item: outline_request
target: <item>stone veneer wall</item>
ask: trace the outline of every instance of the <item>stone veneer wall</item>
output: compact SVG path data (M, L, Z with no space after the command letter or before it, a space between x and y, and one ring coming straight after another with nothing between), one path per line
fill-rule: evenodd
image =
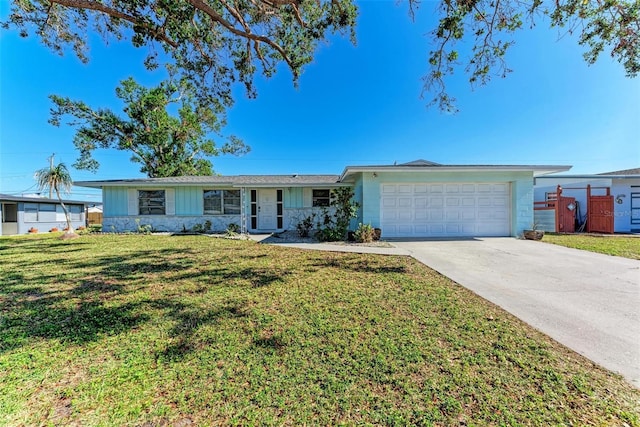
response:
M293 208L285 209L284 212L283 225L285 230L296 230L297 224L307 217L313 214L317 214L314 220L314 226L321 218L323 209L318 207L311 207L309 208ZM331 215L335 212L335 208L328 208L329 213Z
M230 223L234 223L239 226L242 218L238 215L204 216L173 216L160 215L156 216L124 216L103 218L103 232L133 232L137 231L139 226L150 225L154 231L165 232L179 232L184 230L182 229L191 230L196 224L203 225L208 220L212 223L211 230L214 232L224 232Z
M103 232L133 232L137 231L139 226L150 225L154 231L163 232L179 232L184 230L182 229L191 230L196 224L203 225L208 219L212 224L211 230L214 232L224 232L230 223L241 225L241 215L189 216L157 215L159 216L124 216L104 217L102 227ZM284 209L283 226L283 230L296 230L296 225L310 215L315 213L316 217L314 223L321 219L322 208L315 207L313 208L292 208ZM329 213L333 214L335 208L329 208Z

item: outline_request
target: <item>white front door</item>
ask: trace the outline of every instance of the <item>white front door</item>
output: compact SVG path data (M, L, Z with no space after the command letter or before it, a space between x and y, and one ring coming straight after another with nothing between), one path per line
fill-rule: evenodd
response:
M277 227L277 189L262 189L258 191L258 229L265 230L275 230Z

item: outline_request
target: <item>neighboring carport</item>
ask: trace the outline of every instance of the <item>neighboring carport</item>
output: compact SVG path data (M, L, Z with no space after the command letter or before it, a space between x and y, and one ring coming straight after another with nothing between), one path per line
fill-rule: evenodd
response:
M544 243L508 238L471 239L458 240L394 241L396 246L409 252L416 259L501 307L570 348L606 368L621 374L636 387L640 387L640 261L588 252Z

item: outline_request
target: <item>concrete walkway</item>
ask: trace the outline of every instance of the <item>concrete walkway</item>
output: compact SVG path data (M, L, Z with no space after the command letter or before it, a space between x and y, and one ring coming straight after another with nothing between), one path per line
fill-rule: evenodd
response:
M312 243L277 243L282 246L316 250L411 256L509 312L573 350L608 369L621 374L632 384L640 389L640 261L588 252L545 243L507 238L486 238L462 240L395 241L392 247L376 247Z
M416 259L494 303L563 344L609 370L620 373L632 384L640 389L640 261L583 251L545 243L509 238L478 239L442 241L417 241L395 242L396 246L409 252Z

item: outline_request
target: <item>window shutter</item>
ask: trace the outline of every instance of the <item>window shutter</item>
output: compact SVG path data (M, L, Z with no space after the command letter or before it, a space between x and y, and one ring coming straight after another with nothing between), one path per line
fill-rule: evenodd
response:
M165 190L165 211L166 215L175 215L175 189L171 188Z
M303 207L312 207L312 189L310 188L303 188Z
M138 194L136 189L130 189L132 188L128 189L128 215L133 216L137 216L139 212L138 211Z

